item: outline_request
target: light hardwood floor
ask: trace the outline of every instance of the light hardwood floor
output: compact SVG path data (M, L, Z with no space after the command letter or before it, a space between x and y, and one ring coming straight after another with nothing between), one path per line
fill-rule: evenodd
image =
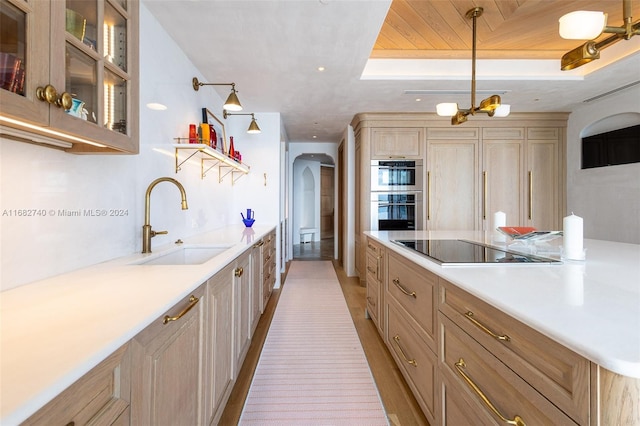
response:
M358 279L347 277L343 269L334 261L334 265L348 306L384 405L392 426L416 426L429 425L390 354L379 335L375 326L372 321L365 318L366 287L361 286ZM219 424L224 426L237 424L241 414L242 410L260 354L281 291L276 288L259 322L246 358Z

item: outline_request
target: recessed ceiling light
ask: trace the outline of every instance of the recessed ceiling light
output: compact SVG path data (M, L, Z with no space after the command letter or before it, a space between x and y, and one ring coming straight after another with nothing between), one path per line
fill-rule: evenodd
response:
M422 99L420 98L416 98L415 101L417 102L421 102Z
M314 139L318 137L315 135L313 135L312 138L314 138Z
M320 66L316 69L321 72L325 71L325 67L324 66Z

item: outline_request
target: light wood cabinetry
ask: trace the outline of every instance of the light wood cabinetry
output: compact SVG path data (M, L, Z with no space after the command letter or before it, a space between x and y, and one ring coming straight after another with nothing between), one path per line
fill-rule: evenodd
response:
M235 266L232 262L207 281L207 295L209 302L207 309L207 324L209 328L206 338L206 365L203 383L205 391L205 416L208 424L215 424L222 414L226 402L232 389L233 379L233 359L234 351L233 342L234 322L233 277Z
M440 278L440 311L450 319L462 330L478 342L537 390L580 424L589 424L589 393L590 365L589 361L554 341L483 302L444 280Z
M527 173L526 190L526 210L524 219L522 223L527 226L531 226L544 230L556 230L561 229L560 215L556 212L561 212L559 196L561 191L560 160L562 156L560 151L561 129L557 128L529 128L527 135L526 168Z
M253 334L256 328L261 315L263 311L262 307L263 301L262 294L262 290L264 275L263 267L264 265L263 256L264 240L262 239L253 244L251 251L251 271L252 275L251 288L251 310L250 314L251 334Z
M563 133L561 128L545 128L529 127L520 128L483 129L483 215L487 230L492 227L492 216L495 211L502 211L506 213L507 225L531 226L545 230L558 230L561 225L560 220L562 213L559 196L564 185L560 175L560 161L561 157L560 146Z
M352 121L355 142L354 245L355 272L364 283L366 277L366 240L363 232L370 230L371 214L371 159L410 158L422 159L426 165L423 180L424 188L421 224L426 230L490 230L493 226L493 214L498 211L506 212L508 226L533 226L539 229L558 230L565 212L565 134L567 114L515 113L500 119L478 116L461 126L455 127L432 114L361 113L356 115Z
M73 424L80 425L129 425L130 385L130 355L129 346L127 343L115 352L25 421L22 425L50 425L54 424L65 425Z
M207 286L202 285L151 324L131 341L132 360L131 393L131 424L149 425L154 424L181 424L198 425L204 423L202 397L203 358L206 300L205 290Z
M472 230L479 229L480 225L478 204L479 206L479 137L478 128L427 129L427 156L426 211L427 229L436 230Z
M523 212L525 194L522 190L524 186L524 139L508 138L512 133L521 134L524 129L484 129L482 148L482 185L483 189L482 210L482 218L485 224L484 230L493 230L493 214L499 210L506 214L507 224L513 226L520 225ZM496 139L500 136L505 139Z
M443 409L442 424L454 425L469 424L504 424L508 422L522 420L521 424L540 425L564 425L575 424L569 417L477 342L461 330L442 314L440 320L441 332L440 369L441 375L440 396Z
M384 247L380 244L369 238L367 239L366 260L366 267L367 303L366 308L368 316L373 320L381 336L384 336L385 322L383 309L384 301L384 289L386 272L385 261L386 260Z
M390 250L387 250L387 272L384 299L384 317L386 321L385 341L388 347L429 421L433 422L439 417L436 413L436 378L437 358L435 353L437 340L436 329L436 311L437 277L430 272L416 265Z
M18 85L0 88L0 134L14 139L53 145L74 153L137 153L139 149L138 124L138 40L139 2L131 0L90 0L44 1L2 0L2 53L18 59L18 73L24 78Z
M424 141L423 128L376 128L371 131L372 144L371 159L417 158L422 158L424 149L423 139Z
M235 323L234 338L234 369L233 376L236 377L239 371L251 341L251 299L252 281L253 275L251 271L251 252L247 251L235 260L233 273L234 299L235 303L234 308L235 312L234 325Z
M263 238L264 244L262 251L263 263L262 301L262 312L263 312L274 288L276 279L276 252L275 248L276 240L276 236L275 231L272 231Z

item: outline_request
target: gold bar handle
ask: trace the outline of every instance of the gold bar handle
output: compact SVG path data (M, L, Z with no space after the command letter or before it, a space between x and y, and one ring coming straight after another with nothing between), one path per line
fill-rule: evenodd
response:
M392 281L394 285L399 288L401 292L408 296L410 296L414 298L417 298L416 293L413 291L411 291L411 292L402 286L398 278L394 278Z
M189 305L182 311L177 315L172 317L168 315L165 316L163 320L163 324L167 324L169 322L178 320L185 315L199 302L199 298L198 298L193 295L189 298Z
M431 209L430 196L431 191L430 190L430 186L431 180L430 175L430 171L427 171L427 216L427 220L430 220L430 213Z
M264 245L264 241L262 240L252 246L255 248L258 248Z
M374 269L369 266L367 266L367 270L373 274L376 274L377 276L377 270Z
M464 359L460 358L458 362L455 363L455 367L460 376L463 378L468 385L480 398L489 409L503 422L507 424L519 426L526 426L524 421L518 414L512 420L508 419L502 415L491 401L487 397L482 391L465 372L466 365Z
M490 329L475 319L473 312L469 311L465 313L466 318L479 328L484 332L497 340L509 342L511 338L507 335L499 335L490 330Z
M487 198L487 172L483 171L482 175L483 179L483 197L482 208L483 212L482 215L484 221L486 218Z
M532 221L532 214L533 194L533 184L532 171L528 171L528 185L529 189L528 206L528 219Z
M399 335L397 335L393 338L405 362L416 367L417 367L417 361L414 359L408 359L405 353L400 344L400 339Z
M369 296L367 296L367 300L371 305L375 307L376 305L376 304L373 298Z

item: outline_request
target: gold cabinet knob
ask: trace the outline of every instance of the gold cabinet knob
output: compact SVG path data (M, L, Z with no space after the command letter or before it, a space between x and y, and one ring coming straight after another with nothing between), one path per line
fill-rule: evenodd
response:
M56 106L61 107L65 110L69 110L72 106L72 97L68 92L64 92L59 96L54 86L49 84L44 87L38 87L36 90L36 97L40 100Z

